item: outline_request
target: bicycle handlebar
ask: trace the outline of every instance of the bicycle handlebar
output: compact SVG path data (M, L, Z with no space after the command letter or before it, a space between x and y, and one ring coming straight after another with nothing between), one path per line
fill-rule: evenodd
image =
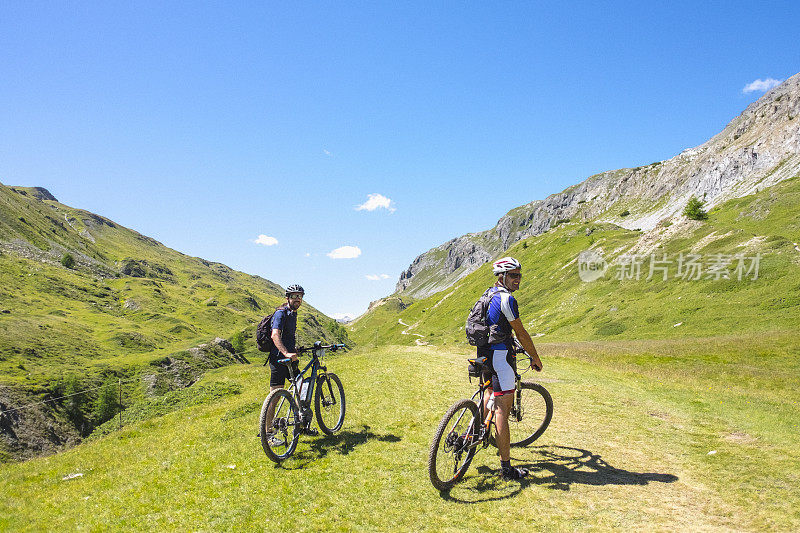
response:
M323 349L333 351L346 348L346 344L339 344L323 345L318 341L309 347L300 347L296 349L294 353L300 354L302 353L319 349ZM278 363L284 364L288 364L291 360L290 358L283 358L278 360Z
M332 351L335 351L342 348L346 348L346 344L339 344L323 345L318 342L313 345L309 347L300 347L296 349L296 353L301 353L313 350L320 349L324 349Z

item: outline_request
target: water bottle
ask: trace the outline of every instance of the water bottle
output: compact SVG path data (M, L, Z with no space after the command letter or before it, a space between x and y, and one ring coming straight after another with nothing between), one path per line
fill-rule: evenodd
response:
M486 404L486 413L485 418L483 422L482 435L484 435L484 432L491 420L493 416L493 412L495 407L495 399L493 395L489 397L489 399Z

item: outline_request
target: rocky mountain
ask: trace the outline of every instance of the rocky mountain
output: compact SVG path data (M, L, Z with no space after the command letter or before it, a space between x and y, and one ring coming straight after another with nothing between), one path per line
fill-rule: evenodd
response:
M707 208L762 190L800 173L800 73L768 92L748 107L718 134L702 145L689 149L670 159L635 168L626 168L597 174L561 192L510 210L492 229L455 238L418 256L401 275L395 293L415 298L423 298L449 287L520 240L541 234L562 223L572 221L608 222L629 229L653 230L660 221L680 215L691 195L703 199Z

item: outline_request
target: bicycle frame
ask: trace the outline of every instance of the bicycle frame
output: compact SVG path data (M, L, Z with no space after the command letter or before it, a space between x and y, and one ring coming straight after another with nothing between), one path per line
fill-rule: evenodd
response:
M345 345L336 345L324 346L317 342L312 347L296 349L298 354L311 351L311 359L301 371L295 372L294 367L291 363L291 359L280 359L279 363L287 364L290 377L290 385L287 390L295 399L301 411L301 416L304 409L310 409L311 401L313 397L314 391L318 378L327 374L327 368L323 361L324 354L329 347L335 350ZM303 379L301 383L305 383L308 378L308 388L304 399L302 395L303 391L297 387L298 377ZM306 416L304 420L297 420L292 424L308 426L311 424L311 416ZM325 381L329 389L330 397L334 396L330 380ZM306 373L311 369L310 377L306 378Z

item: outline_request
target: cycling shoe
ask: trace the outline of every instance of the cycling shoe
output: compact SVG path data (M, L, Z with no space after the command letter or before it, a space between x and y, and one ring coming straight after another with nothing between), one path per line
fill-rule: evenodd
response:
M524 468L512 467L507 468L502 468L502 478L504 481L515 480L523 479L529 475L529 470Z

